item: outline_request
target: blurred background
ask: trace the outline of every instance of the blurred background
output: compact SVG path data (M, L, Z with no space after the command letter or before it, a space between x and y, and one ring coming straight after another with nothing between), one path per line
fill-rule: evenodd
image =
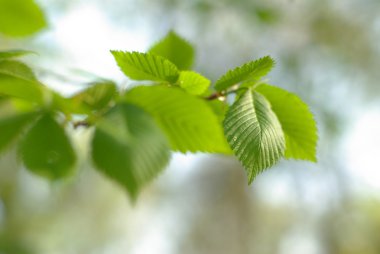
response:
M278 165L262 174L249 186L243 169L235 159L216 155L194 154L175 154L167 170L143 191L136 204L131 204L126 193L117 185L93 170L88 157L88 142L91 132L80 129L72 133L73 142L81 156L76 175L64 181L50 182L28 172L17 162L15 148L0 156L0 254L36 253L40 254L113 253L149 254L154 253L177 254L246 254L380 254L380 84L380 2L376 0L307 0L195 0L191 1L169 0L38 0L48 21L47 27L33 36L18 38L0 34L0 50L19 48L33 50L39 54L25 57L24 61L31 65L44 83L67 95L84 88L85 83L98 76L115 80L122 84L126 81L108 50L114 49L143 51L172 29L193 43L197 50L196 70L215 80L228 69L264 55L272 55L278 64L269 76L270 83L297 93L311 108L317 119L319 131L318 164L282 160Z

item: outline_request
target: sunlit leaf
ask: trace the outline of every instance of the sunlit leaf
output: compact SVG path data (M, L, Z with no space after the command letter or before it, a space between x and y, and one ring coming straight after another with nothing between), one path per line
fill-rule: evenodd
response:
M280 122L285 135L286 143L285 157L288 158L316 161L316 153L317 139L318 141L316 123L307 105L296 95L277 87L266 85L261 85L255 90L267 98L271 105Z
M154 45L149 51L149 53L153 53L162 56L166 58L175 64L179 69L184 70L189 69L192 67L194 59L194 50L191 44L171 30L166 37Z
M224 130L228 141L234 153L246 169L249 183L251 183L256 175L275 164L284 154L285 146L285 138L279 122L273 111L271 110L269 102L260 94L248 90L231 106L227 113L224 123Z
M10 36L23 36L30 35L34 33L39 31L46 26L46 21L44 15L42 11L36 3L32 0L0 0L0 33Z
M169 146L164 135L151 117L141 109L136 106L128 104L119 104L107 113L103 120L99 122L96 128L92 143L92 157L97 169L123 186L129 193L134 200L141 188L159 174L165 167L169 161L170 153Z
M32 126L25 136L20 145L20 151L21 157L27 169L35 173L49 178L56 179L69 175L76 161L76 156L69 140L64 130L49 113L46 113Z
M115 51L111 51L118 65L125 75L132 79L139 80L164 81L174 83L178 78L179 72L176 66L171 62L165 58L157 55L147 53L131 52Z
M181 88L182 88L189 93L195 95L200 95L204 93L208 88L210 85L211 81L206 78L200 74L197 73L192 71L182 71L177 82Z
M229 153L230 150L223 134L222 127L217 117L210 107L201 99L188 94L182 90L178 88L162 86L155 86L147 87L141 86L133 89L126 94L126 100L140 106L152 115L157 121L159 125L164 131L170 142L172 149L181 152L204 152Z
M215 89L218 91L222 91L242 82L249 81L257 80L264 76L273 68L274 64L274 60L268 56L264 57L254 61L249 62L241 66L229 71L221 77L219 79L215 84Z

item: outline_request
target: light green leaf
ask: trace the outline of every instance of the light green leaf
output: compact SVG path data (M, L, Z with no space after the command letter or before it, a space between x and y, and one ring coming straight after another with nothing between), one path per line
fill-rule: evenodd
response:
M192 45L184 39L182 38L174 32L170 31L165 38L164 38L152 47L148 52L156 54L166 58L175 64L179 69L184 70L189 69L192 67L194 59L194 50Z
M218 118L220 123L222 123L225 117L227 111L229 107L229 106L226 102L216 99L214 100L207 100L206 102L211 108L215 114Z
M296 95L280 88L267 85L261 85L255 90L265 96L271 104L273 110L277 116L280 122L285 135L286 143L285 157L297 159L308 160L316 162L316 153L317 139L318 141L316 123L307 105Z
M177 82L181 88L182 88L189 93L195 95L200 95L204 93L208 88L210 85L211 81L206 78L203 76L195 72L191 71L182 71Z
M19 36L27 36L39 31L46 26L46 21L44 15L42 11L36 3L32 0L0 0L0 33L10 36L18 37Z
M147 87L141 86L133 89L126 94L126 100L140 106L152 115L157 121L159 125L164 131L169 139L172 149L181 152L204 152L229 153L230 150L223 134L223 131L217 117L209 106L201 99L188 94L179 88L162 86L155 86Z
M0 61L0 94L11 96L24 99L33 102L42 103L43 99L43 87L38 81L30 68L21 62L8 60Z
M242 82L249 81L258 80L265 75L273 68L274 64L274 60L268 56L264 57L254 61L249 62L241 66L229 71L220 78L215 84L215 90L220 91L225 90L233 86Z
M8 50L6 51L0 51L0 60L12 58L23 56L28 54L32 54L35 52L24 50Z
M79 104L83 104L93 110L99 110L105 108L115 96L117 92L117 89L115 83L111 81L105 81L103 82L97 82L93 83L90 87L80 92L72 97L73 102Z
M76 161L76 156L68 138L65 133L64 129L56 122L52 115L45 113L31 128L21 142L20 147L20 151L21 157L27 169L37 174L53 179L57 179L69 175Z
M177 81L179 74L177 67L171 62L163 57L156 55L147 53L131 52L115 51L111 51L117 63L126 76L132 79L137 80L165 81L168 82L173 83Z
M170 152L168 143L164 135L151 117L144 111L136 106L129 104L118 104L106 114L103 120L99 122L96 128L92 143L92 157L97 169L123 186L129 193L134 200L141 188L155 177L164 169L168 162L170 157Z
M245 168L247 172L249 183L251 183L257 174L277 163L279 159L283 156L285 148L285 138L279 122L273 111L271 110L269 102L260 94L248 90L231 106L227 113L224 123L224 130L228 141L234 153Z
M36 114L34 113L24 113L20 114L4 117L0 119L0 152L4 149L13 141L18 137L26 126L35 118Z
M4 61L0 61L0 73L3 74L30 81L37 81L37 80L33 72L27 65L23 63L18 61L8 60L2 60Z

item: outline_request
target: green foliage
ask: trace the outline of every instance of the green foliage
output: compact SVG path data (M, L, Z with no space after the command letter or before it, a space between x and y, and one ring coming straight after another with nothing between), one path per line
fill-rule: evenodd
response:
M106 114L104 118L97 124L92 143L92 158L97 168L105 174L119 183L127 189L133 199L135 199L142 186L151 180L161 172L169 161L170 152L168 144L165 137L152 118L145 112L141 109L131 104L118 104Z
M122 71L137 87L120 90L114 82L106 80L94 82L87 88L70 97L65 97L43 85L28 66L12 59L30 52L17 50L0 52L0 99L4 102L11 101L16 115L0 118L0 151L7 147L10 143L20 137L19 149L21 157L26 167L33 172L54 179L58 179L69 175L76 162L75 152L65 132L65 126L95 128L94 134L91 144L91 153L95 168L124 187L134 200L145 185L154 179L165 167L169 161L171 150L184 153L195 152L221 153L228 155L234 154L246 169L250 184L257 174L277 163L283 157L316 161L317 130L315 121L306 104L295 95L282 89L263 84L261 78L267 74L274 65L274 61L268 56L245 64L227 72L210 88L210 80L195 71L186 70L193 64L194 52L190 44L171 31L164 39L152 47L148 53L120 51L110 51ZM230 107L225 98L230 94L234 94L235 100ZM55 120L59 116L60 121Z
M277 87L266 85L261 85L255 90L265 96L269 101L272 107L280 122L285 135L286 143L285 157L288 158L307 160L316 162L316 149L318 137L317 136L317 128L313 116L308 107L299 97L294 94Z
M33 102L42 103L43 99L43 93L41 83L40 85L35 76L30 68L24 64L20 62L11 60L2 60L0 63L0 94L6 95L10 96L24 99Z
M36 114L34 113L21 113L15 115L4 117L0 119L0 151L1 151L7 147L10 143L16 139L26 126L28 124L35 118Z
M211 83L212 82L203 76L195 72L191 71L182 71L180 74L178 81L179 86L185 90L190 94L195 95L200 95L204 93L209 87Z
M217 117L220 123L222 123L224 119L226 114L229 107L229 105L223 101L219 100L209 100L205 102L210 106L214 113Z
M116 96L117 92L117 88L115 83L111 81L105 81L99 82L92 83L90 87L73 96L72 98L73 102L77 104L81 104L86 107L93 110L99 110L104 108L109 105L112 100Z
M14 36L14 37L30 35L34 33L39 31L46 26L46 21L43 13L33 0L0 0L0 33L10 36Z
M179 69L184 70L190 69L192 67L194 60L194 50L191 44L172 31L171 30L166 37L152 47L148 52L154 54L159 55L166 58L175 64Z
M229 152L223 133L222 128L216 116L212 110L202 99L192 96L177 88L173 88L164 86L157 86L147 87L141 86L133 89L126 94L126 100L140 106L152 115L168 137L173 150L183 152L204 152L227 153Z
M179 73L178 69L173 63L166 59L160 56L152 54L146 53L133 52L111 51L117 63L126 76L132 79L137 80L146 80L168 82L173 83L178 79Z
M257 60L246 63L241 66L229 71L221 77L219 79L215 84L215 89L218 91L222 91L240 83L248 81L256 81L267 74L274 66L274 61L271 57L267 56Z
M21 142L20 147L20 155L27 169L37 174L53 179L58 179L68 175L73 167L76 161L75 153L63 128L54 118L50 113L44 113L36 123L29 130Z
M285 138L279 121L271 109L269 102L260 94L247 90L230 108L227 113L224 123L224 130L228 141L234 153L247 170L249 184L251 183L256 175L265 169L273 165L283 156L285 148Z
M22 50L9 50L5 51L0 51L0 60L12 58L23 56L28 54L32 54L33 53L32 51Z

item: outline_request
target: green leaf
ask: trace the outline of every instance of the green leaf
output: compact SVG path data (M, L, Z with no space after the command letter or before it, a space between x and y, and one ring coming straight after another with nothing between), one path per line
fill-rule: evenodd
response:
M306 104L296 95L280 88L267 85L261 85L255 90L265 96L271 104L273 110L277 116L280 122L285 135L286 143L285 157L297 159L308 160L316 162L316 149L318 137L317 136L317 126L312 114Z
M53 179L57 179L69 175L76 161L76 156L69 140L65 133L64 129L56 122L52 115L45 113L31 128L21 142L20 147L20 151L21 157L27 169L37 174L45 176Z
M245 81L249 81L258 80L265 75L273 68L274 64L274 60L268 56L263 57L257 60L246 63L243 65L232 70L230 70L219 79L215 84L215 90L220 91L225 90L235 85Z
M25 55L34 53L35 52L24 50L8 50L6 51L0 51L0 60L12 58L23 56Z
M4 60L0 62L0 94L11 96L24 99L33 102L42 103L43 99L43 87L38 81L30 68L26 65L20 62L8 60Z
M176 66L171 62L163 57L152 54L147 53L131 52L115 51L111 51L118 65L124 73L128 77L135 80L142 80L161 81L173 83L178 79L179 72Z
M13 141L18 137L26 126L35 118L36 114L34 113L24 113L20 114L4 117L0 119L0 152L4 149Z
M203 76L195 72L191 71L182 71L177 82L181 88L182 88L189 93L193 95L200 95L204 93L208 88L210 85L211 81L206 78Z
M170 153L169 146L165 137L152 118L143 110L131 104L118 104L106 114L103 120L99 122L96 128L92 143L92 158L97 168L102 172L126 188L126 189L134 200L141 188L155 177L164 169L168 162L170 157Z
M211 108L215 114L218 118L220 123L222 123L225 117L227 111L229 107L229 106L226 102L222 101L215 99L217 100L207 100L206 102Z
M217 117L209 106L201 99L188 94L179 88L162 86L153 86L147 87L141 86L133 89L126 94L126 100L140 106L148 112L155 118L159 125L164 131L169 139L172 149L176 151L185 152L205 152L230 153L230 150L226 142L221 125Z
M93 83L90 87L80 92L72 97L73 102L79 104L83 104L93 110L99 110L104 108L109 105L111 101L117 93L117 89L115 83L111 81L106 81L102 82L97 82Z
M148 52L156 54L166 58L175 64L179 69L184 70L189 69L192 67L194 59L194 50L192 45L184 39L182 38L174 32L170 31L165 38L164 38L153 46Z
M26 80L31 81L37 81L37 79L33 72L28 66L23 63L18 61L8 60L2 60L4 61L0 61L0 73Z
M224 123L224 130L228 141L234 153L246 169L250 184L256 175L275 164L283 155L285 148L285 138L279 122L273 111L271 110L269 102L260 94L248 90L231 106L227 113Z
M46 26L46 21L44 15L42 11L36 3L32 0L0 0L0 33L10 36L18 37L19 36L27 36L39 31Z

